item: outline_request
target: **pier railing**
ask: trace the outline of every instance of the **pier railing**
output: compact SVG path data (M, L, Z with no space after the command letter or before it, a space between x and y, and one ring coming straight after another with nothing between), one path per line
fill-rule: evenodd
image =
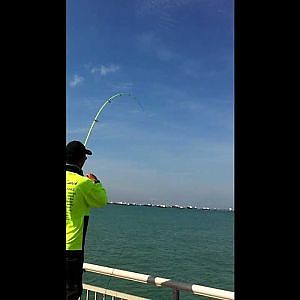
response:
M85 271L103 275L113 277L119 278L127 280L132 281L153 285L160 287L166 287L172 289L172 299L170 294L170 299L179 300L180 295L180 291L186 291L198 296L204 296L212 299L233 300L234 298L234 292L188 283L179 282L168 279L145 274L137 273L113 268L86 263L84 263L83 268ZM139 300L144 300L149 299L128 294L110 290L86 284L83 284L83 289L86 290L86 300L93 299L89 296L93 294L95 300L101 298L97 297L98 294L102 295L102 299L109 299L105 296L110 296L112 300L114 299Z

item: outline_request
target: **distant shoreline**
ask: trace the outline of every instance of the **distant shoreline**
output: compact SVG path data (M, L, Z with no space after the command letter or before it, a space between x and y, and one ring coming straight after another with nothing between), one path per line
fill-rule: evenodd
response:
M222 211L227 211L234 212L234 209L230 207L231 208L219 208L201 207L193 206L187 205L189 206L183 206L175 204L175 205L156 204L150 204L152 203L144 204L137 203L121 202L111 202L111 201L107 203L113 205L133 206L142 206L149 207L168 208L186 209L199 210L203 210Z

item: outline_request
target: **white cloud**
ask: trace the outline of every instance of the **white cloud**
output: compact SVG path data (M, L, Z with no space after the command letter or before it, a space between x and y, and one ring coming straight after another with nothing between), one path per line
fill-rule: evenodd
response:
M111 64L106 66L104 65L99 66L101 67L95 67L91 69L91 72L94 73L98 73L98 72L103 76L107 75L109 73L113 73L119 70L120 67L119 66L114 64Z
M75 74L73 77L73 78L70 82L70 86L73 87L75 87L79 85L84 79L83 77Z

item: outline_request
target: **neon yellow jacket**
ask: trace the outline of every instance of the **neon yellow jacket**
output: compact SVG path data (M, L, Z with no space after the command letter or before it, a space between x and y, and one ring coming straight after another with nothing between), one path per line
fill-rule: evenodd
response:
M86 230L87 230L88 220L91 208L104 207L107 203L107 198L106 191L100 182L95 183L83 175L78 167L79 171L75 170L69 171L67 167L66 174L66 250L83 250Z

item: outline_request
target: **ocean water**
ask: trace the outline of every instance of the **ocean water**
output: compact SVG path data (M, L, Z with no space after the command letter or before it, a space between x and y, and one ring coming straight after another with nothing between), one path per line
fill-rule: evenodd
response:
M89 225L86 240L85 262L134 272L171 279L177 281L207 286L227 290L234 291L234 212L217 210L203 210L116 205L110 204L105 208L91 210ZM158 287L85 272L83 282L122 292L153 299L172 299L172 290L164 287ZM208 299L180 291L180 299Z

